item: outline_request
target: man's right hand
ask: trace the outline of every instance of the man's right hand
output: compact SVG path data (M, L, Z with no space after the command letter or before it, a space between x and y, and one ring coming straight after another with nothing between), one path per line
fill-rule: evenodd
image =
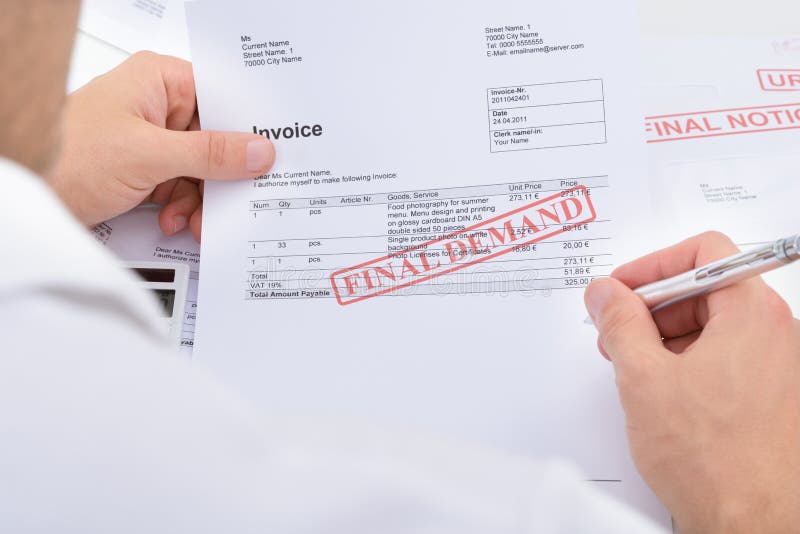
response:
M598 348L614 365L621 402L625 411L629 443L637 468L686 533L777 533L800 532L800 329L786 303L759 278L748 280L697 299L681 303L651 315L641 299L630 289L693 269L738 252L736 246L724 235L709 232L616 269L610 279L595 280L586 291L586 306L599 332Z

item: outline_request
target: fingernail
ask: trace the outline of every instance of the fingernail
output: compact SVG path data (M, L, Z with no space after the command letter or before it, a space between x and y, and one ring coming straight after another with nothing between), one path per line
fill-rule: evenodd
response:
M250 141L247 146L247 168L248 172L261 172L266 170L272 163L274 155L274 149L271 143L264 139Z
M188 222L186 217L182 216L175 216L173 219L173 235L178 233L185 229Z
M587 310L594 323L597 324L596 318L601 312L612 295L614 290L612 280L601 279L593 281L588 287L585 296L585 302Z

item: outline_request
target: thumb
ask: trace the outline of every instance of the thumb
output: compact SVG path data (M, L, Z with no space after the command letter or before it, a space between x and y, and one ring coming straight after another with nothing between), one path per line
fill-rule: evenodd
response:
M177 177L188 177L217 180L224 180L254 178L267 172L275 162L275 150L271 141L262 136L247 133L214 131L182 131L160 130L159 142L152 148L151 155L152 173L163 181Z
M600 344L616 367L621 364L635 364L646 358L662 355L665 351L660 333L649 311L644 303L632 290L616 279L607 278L594 280L586 290L584 298L587 309L599 333Z

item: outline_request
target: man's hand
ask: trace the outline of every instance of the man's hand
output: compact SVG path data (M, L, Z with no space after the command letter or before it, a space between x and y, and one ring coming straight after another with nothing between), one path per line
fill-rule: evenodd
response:
M96 79L69 97L65 112L64 144L62 156L50 183L79 219L87 225L94 225L123 213L146 201L164 205L159 218L161 229L167 235L178 233L188 226L199 241L202 215L202 178L224 180L256 177L266 172L273 164L275 157L273 145L264 137L246 133L199 131L194 81L191 64L176 58L143 52L133 56L111 72Z
M630 289L693 269L738 252L734 244L722 235L709 232L616 269L611 279L597 280L585 291L586 306L599 331L599 349L614 365L621 402L626 414L628 439L638 469L675 518L684 533L784 533L800 531L800 331L786 303L759 278L745 281L706 296L669 307L652 316L639 298Z

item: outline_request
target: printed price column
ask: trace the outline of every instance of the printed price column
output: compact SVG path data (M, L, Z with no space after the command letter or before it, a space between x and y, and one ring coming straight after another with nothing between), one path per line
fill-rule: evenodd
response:
M489 89L487 94L490 130L490 149L492 153L599 144L607 143L604 94L602 79L527 85Z

